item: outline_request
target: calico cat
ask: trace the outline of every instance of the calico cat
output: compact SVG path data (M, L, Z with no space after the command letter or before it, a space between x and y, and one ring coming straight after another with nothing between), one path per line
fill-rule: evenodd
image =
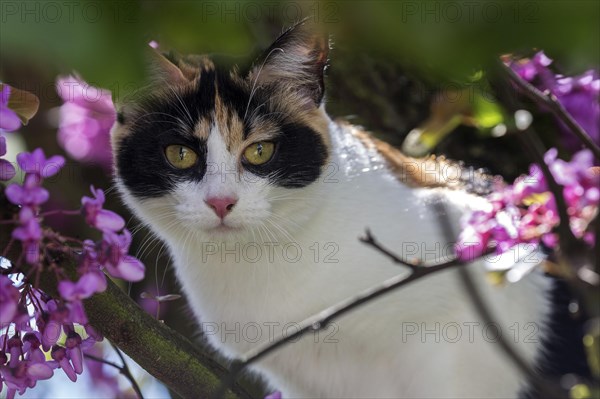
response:
M303 22L283 33L246 73L219 68L210 59L198 56L179 57L155 55L155 81L149 94L134 102L121 105L112 135L118 187L127 206L169 246L177 277L208 342L229 360L242 356L247 350L294 330L303 319L398 274L409 272L357 239L369 228L382 244L409 259L429 261L452 257L452 245L440 230L438 213L430 204L443 202L453 223L469 209L487 206L483 200L467 192L461 179L448 180L449 169L459 166L443 159L413 160L351 125L330 119L324 109L324 71L328 57L328 39ZM497 326L484 325L478 317L455 269L444 271L407 286L338 319L320 334L309 335L276 351L252 368L271 388L281 390L284 398L360 398L514 397L522 386L522 378L497 345L497 334L508 336L530 363L538 350L543 332L541 321L548 307L543 293L549 284L538 271L507 287L494 287L485 282L481 263L468 266L499 322Z

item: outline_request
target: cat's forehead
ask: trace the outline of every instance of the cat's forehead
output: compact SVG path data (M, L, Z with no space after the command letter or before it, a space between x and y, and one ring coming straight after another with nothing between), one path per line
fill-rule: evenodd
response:
M329 145L328 127L324 122L322 112L317 108L307 110L294 91L284 90L278 85L259 85L251 79L240 75L236 68L230 70L218 67L209 57L199 57L192 60L180 61L179 66L188 81L162 85L137 104L130 116L124 115L122 122L131 128L123 133L134 131L142 125L155 122L183 135L189 135L206 142L210 134L220 134L229 152L237 153L253 142L277 139L282 133L282 126L291 124L307 126L310 134L316 134L324 144Z

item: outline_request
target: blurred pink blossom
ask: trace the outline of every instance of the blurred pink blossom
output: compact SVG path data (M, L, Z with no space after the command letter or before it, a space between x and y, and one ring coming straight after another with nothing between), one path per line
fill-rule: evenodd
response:
M93 87L78 77L68 76L59 78L56 85L57 91L64 103L60 108L60 116L58 136L59 143L70 156L81 162L87 163L98 164L107 170L112 170L112 156L109 135L111 128L116 119L116 113L110 91Z

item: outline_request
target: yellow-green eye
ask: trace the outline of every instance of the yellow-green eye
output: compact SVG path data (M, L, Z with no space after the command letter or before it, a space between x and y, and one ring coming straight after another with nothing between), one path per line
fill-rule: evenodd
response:
M273 155L275 146L273 142L263 141L252 144L245 149L244 153L244 157L246 161L253 165L260 165L265 163L270 160Z
M175 167L181 169L186 169L191 167L195 165L198 159L198 155L191 149L185 146L181 145L170 145L166 147L165 152L166 157L170 164Z

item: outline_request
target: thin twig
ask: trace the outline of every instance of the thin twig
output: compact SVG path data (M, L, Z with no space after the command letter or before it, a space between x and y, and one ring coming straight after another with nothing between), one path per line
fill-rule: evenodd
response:
M535 103L543 103L592 151L597 159L600 159L600 148L591 138L579 124L562 105L554 95L549 95L544 93L528 82L521 78L508 66L502 63L502 69L509 80L522 90L523 93Z
M216 398L220 398L223 392L234 383L242 371L277 349L299 338L309 332L321 330L328 327L331 321L383 295L391 292L403 286L432 274L455 267L466 265L455 259L441 263L428 266L417 266L413 263L402 259L378 243L367 228L365 237L361 237L360 241L372 246L395 262L409 268L411 272L408 276L401 274L390 278L375 286L363 291L357 295L342 301L300 322L299 327L295 333L289 335L283 334L275 340L256 347L249 351L239 360L233 362L230 368L230 374L224 379L220 388L217 392Z
M108 365L117 369L120 371L123 370L121 366L115 363L105 359L89 354L85 353L87 354L84 354L84 357L101 363Z
M123 367L111 361L89 354L84 354L85 357L92 360L108 365L115 368L130 381L132 387L140 399L143 399L140 389L136 381L131 374L125 362L123 363ZM115 349L121 358L123 359L118 350L115 346Z
M530 382L534 386L543 394L542 397L553 398L569 398L561 387L553 382L543 379L537 374L533 370L528 363L502 335L498 335L498 342L503 351L518 369ZM474 307L479 316L486 325L497 325L491 311L485 303L478 289L469 272L466 268L461 268L458 272ZM441 201L435 201L433 205L437 214L440 215L439 220L442 232L446 240L450 242L456 237L452 226L447 216L445 204Z
M406 260L401 259L395 254L381 245L372 235L370 229L366 229L365 236L363 237L359 237L359 240L364 243L373 247L377 250L391 259L395 263L400 264L409 268L413 271L416 271L417 268L421 267L421 261L416 261L410 262Z
M111 345L121 360L122 364L121 372L130 382L134 391L135 391L139 398L140 399L144 399L140 388L137 382L133 376L123 355L118 347L113 343L109 341Z
M75 210L71 210L55 209L57 210L52 210L40 213L38 216L40 217L44 217L56 215L63 215L70 216L81 215L82 213L83 212L79 209Z

